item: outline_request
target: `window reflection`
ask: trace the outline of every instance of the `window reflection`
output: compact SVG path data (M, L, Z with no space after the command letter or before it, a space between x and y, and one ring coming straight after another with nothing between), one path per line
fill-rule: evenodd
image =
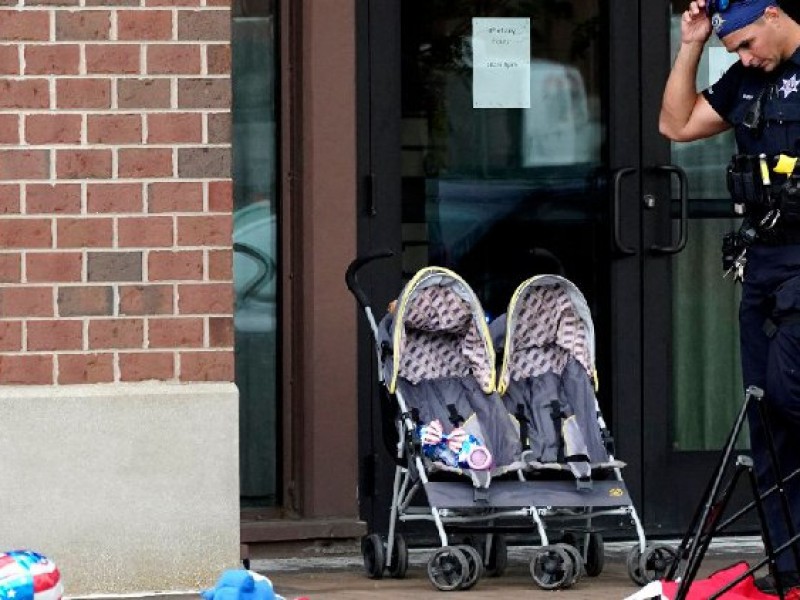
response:
M236 303L234 316L236 353L236 381L240 395L240 478L242 506L274 506L280 501L278 490L279 438L277 397L277 351L278 313L277 309L276 122L275 88L277 74L275 17L273 1L245 0L234 4L232 33L234 226L233 241L233 272Z

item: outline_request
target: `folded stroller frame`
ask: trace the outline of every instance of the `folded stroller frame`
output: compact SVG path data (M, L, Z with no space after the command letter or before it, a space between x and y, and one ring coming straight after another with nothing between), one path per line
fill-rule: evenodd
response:
M714 473L698 506L690 526L672 560L665 579L679 583L674 600L685 600L711 542L714 537L754 509L757 513L765 548L765 557L709 596L707 600L715 600L767 564L774 568L777 554L788 551L793 553L797 570L800 571L800 556L795 545L800 536L795 530L784 488L786 483L796 477L800 469L784 476L780 471L769 424L763 390L753 385L747 389L742 407L730 432ZM742 455L734 456L734 450L749 409L754 402L765 429L772 472L776 485L765 491L759 491L751 457ZM777 494L790 538L787 542L776 548L771 540L765 518L764 500L773 494ZM754 500L723 521L726 509L740 479L745 473L747 477ZM773 568L778 596L783 600L786 592L778 570Z
M361 540L365 569L369 578L405 577L408 566L408 547L397 523L433 522L440 544L426 563L430 583L443 592L473 588L482 575L501 576L507 565L507 534L527 545L539 541L529 562L532 580L543 589L568 588L584 575L599 576L605 559L601 530L619 527L620 516L634 526L638 540L628 556L628 574L640 586L663 577L671 564L672 548L646 545L644 530L626 488L592 389L590 410L583 410L589 396L582 387L582 404L568 407L554 400L544 412L530 405L531 389L557 385L540 379L514 392L514 385L539 376L538 370L560 361L562 393L582 378L568 376L567 361L554 350L545 350L544 361L530 349L542 349L552 333L560 349L566 347L577 358L574 366L587 382L594 367L594 339L587 306L577 287L559 276L533 277L518 288L507 313L503 363L498 377L494 347L481 305L468 284L454 272L438 267L423 268L405 286L392 313L377 322L366 293L358 284L357 273L371 261L392 256L387 250L355 259L346 271L346 282L365 314L375 340L379 379L393 405L387 402L382 410L397 410L393 416L398 435L391 513L387 537L373 532ZM427 425L441 425L444 440L460 431L492 457L494 463L476 467L461 457L445 460L431 454ZM532 325L530 318L537 308L559 305L561 310L557 327ZM539 440L546 430L558 435L564 437L559 448ZM574 335L582 320L589 318L588 335ZM576 310L569 313L567 302L576 302ZM454 533L461 543L450 545ZM520 350L520 359L509 357Z

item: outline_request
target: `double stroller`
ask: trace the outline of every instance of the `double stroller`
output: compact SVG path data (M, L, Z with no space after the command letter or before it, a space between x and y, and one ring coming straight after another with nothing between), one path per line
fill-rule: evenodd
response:
M576 286L559 275L534 276L517 287L505 315L488 324L478 298L468 284L454 272L440 267L424 267L408 282L386 316L378 321L357 278L358 271L371 261L392 255L386 251L352 261L345 279L364 311L376 343L378 372L397 431L393 495L387 536L372 532L361 541L365 568L369 578L405 577L409 560L408 545L397 524L425 521L434 524L439 543L426 563L430 582L441 591L470 589L484 576L500 576L507 567L509 542L534 547L530 560L530 575L542 590L572 587L583 575L596 576L603 570L604 556L602 529L618 528L622 520L635 526L638 542L628 555L628 573L639 585L663 577L674 555L668 546L646 546L644 532L621 475L622 464L613 457L612 440L595 399L594 340L592 320L586 301ZM503 353L498 362L495 346Z

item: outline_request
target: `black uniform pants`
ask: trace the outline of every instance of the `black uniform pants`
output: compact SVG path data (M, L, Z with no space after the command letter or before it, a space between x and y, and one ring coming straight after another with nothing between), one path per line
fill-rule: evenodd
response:
M764 332L764 325L772 310L770 296L778 295L779 304L793 304L800 310L800 245L766 247L757 245L748 249L747 260L740 311L741 355L745 388L753 384L764 389L769 425L772 432L781 473L785 476L800 467L800 323L781 324L774 336L770 337ZM759 485L762 491L774 485L774 480L763 423L757 411L757 406L752 404L748 416L752 454ZM786 542L790 537L777 495L772 495L766 504L767 520L773 546L777 547ZM800 530L800 475L786 487L796 532ZM798 571L793 553L788 550L777 557L779 571Z

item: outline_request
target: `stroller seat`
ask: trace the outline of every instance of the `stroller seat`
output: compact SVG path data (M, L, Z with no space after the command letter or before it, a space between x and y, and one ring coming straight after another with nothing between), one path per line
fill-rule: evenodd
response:
M585 299L575 285L560 276L546 275L532 278L522 284L513 296L505 317L504 353L498 387L508 410L516 415L520 423L523 450L522 458L532 470L568 470L580 481L590 481L593 469L621 468L625 464L610 457L606 443L610 437L600 414L593 383L595 376L593 323Z
M514 419L506 410L495 390L495 355L482 310L474 294L464 281L444 269L429 268L423 270L406 288L398 301L395 315L391 315L392 359L387 379L389 392L400 391L417 425L423 427L435 421L441 425L442 432L447 435L460 428L484 444L494 460L490 469L475 470L426 457L426 468L431 471L449 471L469 475L476 487L488 487L492 477L524 466L520 459L521 446Z

